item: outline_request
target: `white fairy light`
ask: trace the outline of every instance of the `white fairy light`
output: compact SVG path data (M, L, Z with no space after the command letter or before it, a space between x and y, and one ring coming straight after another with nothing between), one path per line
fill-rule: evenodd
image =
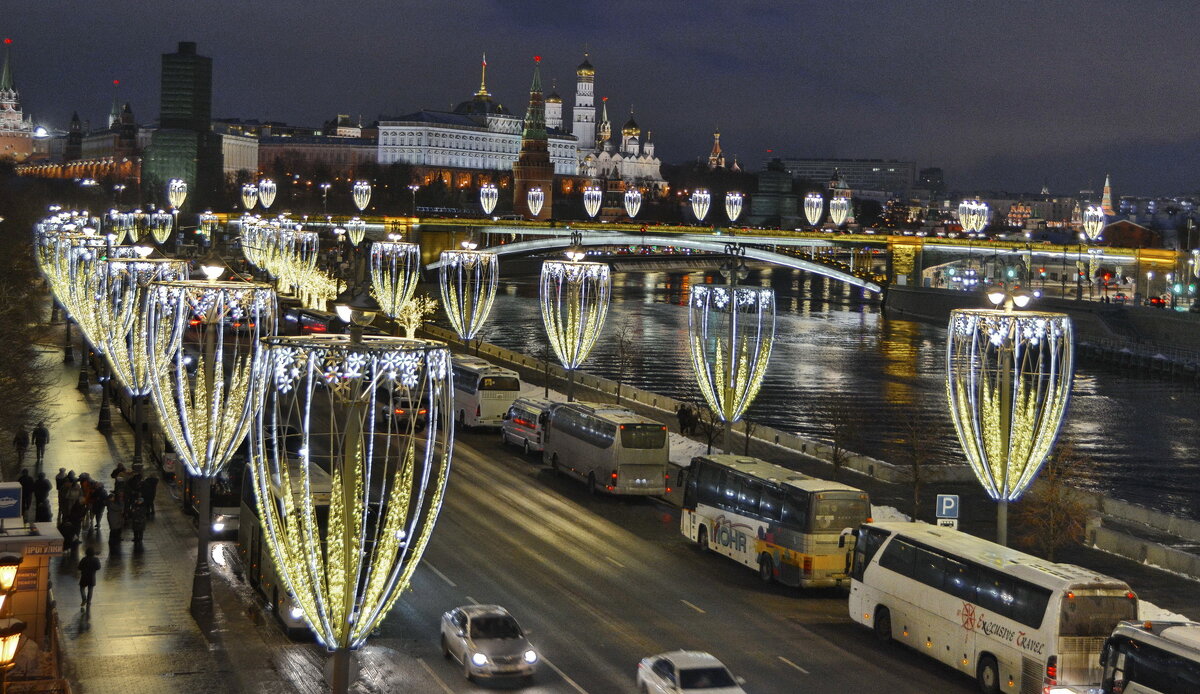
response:
M604 325L610 301L611 281L609 266L603 262L543 261L540 285L540 305L547 337L557 357L569 373L568 395L573 385L573 374L590 353Z
M402 308L412 297L420 280L421 258L419 245L412 243L396 241L381 241L371 244L369 262L373 293L384 313L393 318L398 316Z
M494 253L467 249L454 251L443 251L440 256L441 264L439 275L442 303L451 324L461 340L468 341L474 338L487 319L497 291L499 259Z

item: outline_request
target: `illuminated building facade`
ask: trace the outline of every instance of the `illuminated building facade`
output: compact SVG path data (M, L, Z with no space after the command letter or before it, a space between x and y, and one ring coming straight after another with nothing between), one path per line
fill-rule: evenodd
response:
M906 161L874 159L819 159L781 158L782 163L795 179L807 179L814 182L828 180L837 172L843 176L851 189L856 190L883 191L894 193L907 193L913 186L916 174L916 162Z
M28 159L33 152L33 122L23 114L18 91L13 80L10 56L11 39L5 39L5 53L3 66L0 70L0 158L22 162Z

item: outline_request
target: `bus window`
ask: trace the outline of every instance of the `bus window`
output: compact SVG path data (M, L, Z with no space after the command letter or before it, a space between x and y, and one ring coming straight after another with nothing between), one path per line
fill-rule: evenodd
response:
M969 565L947 557L945 567L945 575L943 586L945 591L962 600L972 602L976 601L976 586L977 582L973 568Z
M1137 620L1137 601L1123 595L1115 596L1094 596L1068 594L1062 601L1059 635L1064 636L1104 636L1112 631L1114 625L1122 620Z
M896 537L887 547L879 559L879 565L905 576L912 577L914 570L914 564L916 556L916 547Z
M888 537L887 532L870 526L862 526L859 530L854 553L854 578L861 581L863 572Z
M770 521L779 521L782 504L782 496L772 489L768 489L761 495L759 510L761 516Z
M1015 584L1014 589L1014 601L1012 609L1012 618L1032 628L1040 628L1045 614L1047 605L1051 594L1049 590L1022 581Z
M720 502L720 498L722 482L722 471L717 467L701 463L698 470L693 471L697 476L697 486L698 502L715 506Z
M478 390L516 391L520 391L520 382L518 378L501 376L499 377L484 377L479 379Z
M835 495L831 493L818 493L813 508L813 520L811 526L813 532L839 532L844 529L857 527L867 519L870 513L868 501L862 495L856 494L849 498L842 495Z
M987 610L1006 616L1011 617L1011 607L1014 600L1012 580L1000 573L985 569L981 571L977 584L977 604Z
M666 445L667 430L665 426L649 424L626 424L621 426L621 437L622 447L633 449L658 449Z
M945 577L945 558L940 554L921 548L916 548L913 578L922 583L938 590L942 589Z
M744 481L739 496L739 507L742 513L753 515L759 515L759 500L761 493L761 485L748 481Z
M737 508L737 498L740 492L741 480L736 474L726 471L724 475L724 479L721 488L721 496L718 501L719 505L730 510Z

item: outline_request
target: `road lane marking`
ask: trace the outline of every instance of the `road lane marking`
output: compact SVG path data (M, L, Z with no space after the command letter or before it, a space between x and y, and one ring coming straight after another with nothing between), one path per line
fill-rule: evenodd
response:
M581 694L589 694L581 686L568 676L548 659L542 656L541 660L563 679L567 683L572 686L575 690Z
M448 687L448 686L432 669L423 659L417 658L418 662L424 669L437 683L445 694L454 694L453 690Z
M809 671L786 658L782 656L776 656L779 660L797 670L807 675L811 674Z
M474 605L478 605L480 604L477 600L472 597L468 595L464 597L470 604Z
M681 602L687 606L698 612L698 613L705 614L706 612L705 610L686 600L681 600Z
M451 587L457 587L457 584L450 579L444 574L429 562L425 560L424 565L426 566Z
M620 568L626 568L624 564L623 564L611 557L606 555L605 559L616 566Z

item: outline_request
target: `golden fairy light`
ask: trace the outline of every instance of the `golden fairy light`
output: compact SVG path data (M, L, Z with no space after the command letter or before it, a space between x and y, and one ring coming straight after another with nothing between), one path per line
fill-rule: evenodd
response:
M408 585L430 538L443 498L454 444L451 356L443 343L394 337L323 335L265 339L268 388L254 431L253 480L268 547L283 579L293 615L302 615L320 643L333 652L333 692L345 692L349 682L349 652L362 646Z
M590 354L604 325L610 301L611 281L609 266L603 263L582 262L583 253L572 253L569 261L543 261L540 285L540 305L547 337L556 355L568 373L568 398L572 396L574 372Z
M391 317L399 315L401 308L412 298L420 278L421 260L419 244L397 241L377 241L372 244L370 249L369 264L373 293L384 313Z
M487 320L497 291L499 259L494 253L469 249L442 252L440 256L439 278L442 301L447 317L461 340L468 341L474 338Z

